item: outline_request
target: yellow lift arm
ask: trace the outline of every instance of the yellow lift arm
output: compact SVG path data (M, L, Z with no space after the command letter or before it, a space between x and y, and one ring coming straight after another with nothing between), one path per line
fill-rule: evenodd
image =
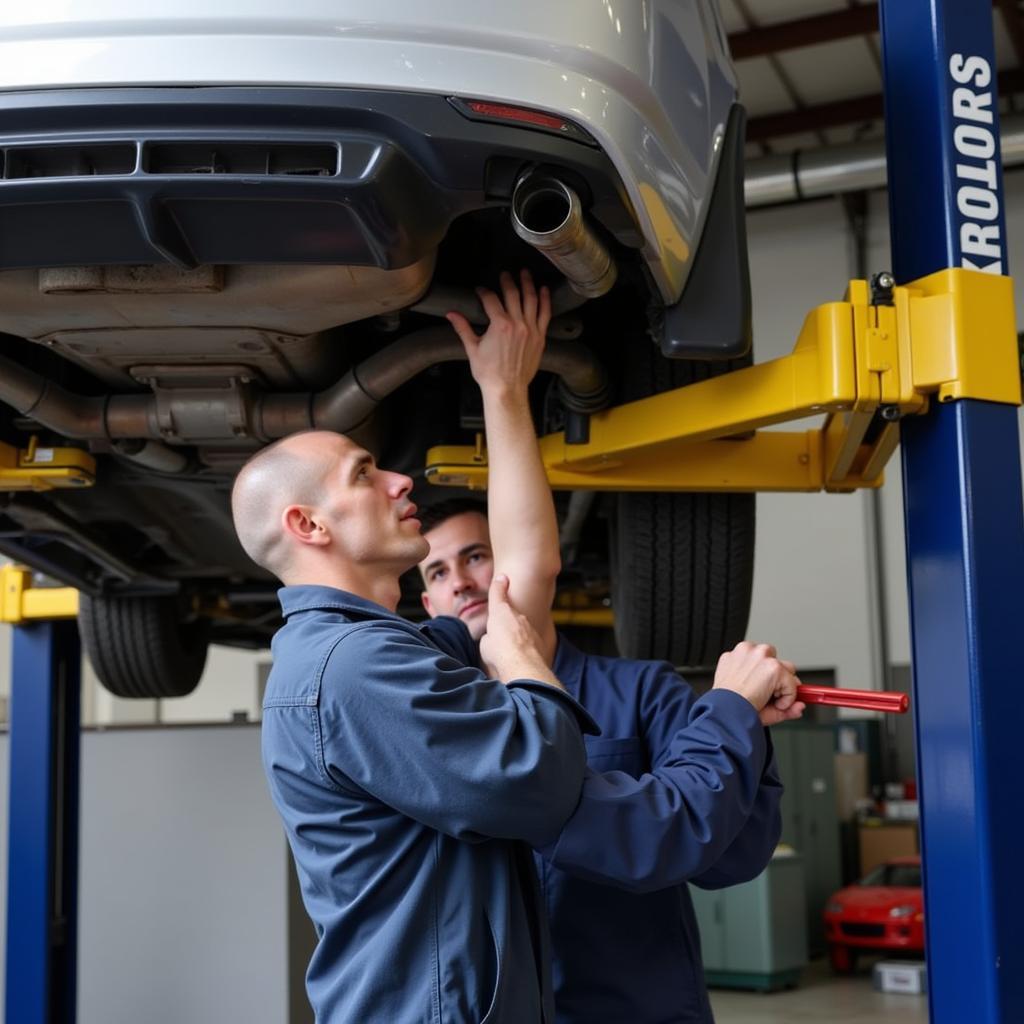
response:
M672 491L848 491L882 484L884 465L898 444L898 418L927 411L928 402L972 398L1020 405L1021 386L1011 278L951 268L892 290L891 304L871 304L867 281L851 280L844 301L820 305L809 314L790 355L607 410L591 417L589 443L569 446L560 432L539 439L542 458L553 489ZM427 454L426 478L434 483L482 489L486 487L487 456L479 445L434 447ZM821 428L794 432L756 430L822 413L826 416Z
M90 486L95 482L95 460L88 452L78 448L39 446L36 438L32 437L26 449L18 449L0 441L0 491L46 491L58 488L78 488ZM71 587L34 586L33 573L26 567L15 565L0 566L0 622L17 625L34 620L48 620L77 617L79 604L78 590Z
M7 565L0 568L0 622L18 625L26 621L77 618L79 605L79 593L74 587L33 587L33 572L24 566Z

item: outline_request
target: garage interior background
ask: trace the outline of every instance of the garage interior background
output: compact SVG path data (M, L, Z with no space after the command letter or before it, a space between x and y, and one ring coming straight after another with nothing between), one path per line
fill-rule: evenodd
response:
M141 1006L152 1023L222 1019L277 1022L287 1019L288 866L283 836L265 790L258 754L259 684L269 654L212 648L203 681L192 696L173 701L123 701L100 687L87 663L83 672L83 726L129 728L105 735L86 733L83 763L80 974L79 1007L82 1020L129 1020ZM888 667L908 665L910 653L903 543L903 515L898 454L877 497L870 490L848 495L759 494L754 589L749 637L772 642L803 669L833 670L838 686L883 688ZM842 296L847 280L856 275L855 243L841 201L823 199L748 212L756 361L788 354L808 310ZM889 269L887 196L878 190L868 196L867 265L871 272ZM1024 174L1008 168L1004 182L1011 272L1024 254ZM752 121L785 104L764 59L765 69L747 70L743 86ZM0 625L0 721L6 720L11 629ZM0 835L6 836L6 740L0 746ZM722 3L730 33L742 27L742 4ZM819 137L789 136L786 147L822 145ZM6 885L6 842L0 843L0 904ZM98 794L120 793L120 813ZM1015 282L1016 307L1023 309L1024 281ZM834 145L853 139L852 131L823 140ZM764 156L767 148L752 144L747 158ZM117 993L105 982L114 972L119 980ZM811 5L793 2L790 17Z
M889 463L880 497L880 531L876 531L872 491L849 494L760 494L758 500L754 592L748 636L771 642L804 669L835 669L837 686L882 689L878 609L884 608L890 664L907 665L910 659L904 555L902 500L898 453ZM759 362L789 353L805 316L816 304L841 298L847 282L854 275L851 233L840 200L830 199L749 211L748 224L754 311L755 358ZM192 695L179 699L130 701L116 698L99 686L87 663L83 672L83 724L100 726L139 723L224 722L243 715L254 721L259 717L259 666L270 655L213 647L201 684ZM872 271L888 269L888 225L885 192L870 195L867 264ZM1024 231L1024 178L1010 169L1006 175L1006 212L1012 269ZM10 630L0 625L0 697L7 698ZM1024 281L1015 281L1017 310L1023 309Z
M131 1007L148 1007L150 1024L161 1024L159 992L167 986L172 1010L165 1023L219 1019L276 1022L286 1019L288 904L285 840L266 792L254 726L227 723L259 720L260 667L270 655L212 648L202 683L191 696L173 701L124 701L103 690L86 664L83 673L83 724L87 727L136 726L92 748L99 734L86 732L83 750L79 1008L82 1020L121 1020ZM749 637L769 640L804 669L834 669L837 685L879 689L877 609L884 606L891 665L910 663L898 456L893 458L880 496L882 530L875 531L871 491L847 495L759 494L754 590ZM842 293L851 274L852 238L838 199L751 211L748 216L757 360L773 358L789 352L808 310ZM878 191L870 196L868 265L875 271L888 268L886 195ZM1005 182L1011 267L1020 257L1019 239L1024 239L1024 174L1009 172ZM9 692L10 626L0 628L0 695ZM0 751L0 835L6 836L6 741ZM6 890L6 843L0 844L0 902ZM1024 282L1016 282L1016 308L1024 310ZM117 995L102 978L118 977ZM182 1018L184 998L196 1015ZM878 547L886 571L876 573ZM117 791L118 798L105 802L98 795Z

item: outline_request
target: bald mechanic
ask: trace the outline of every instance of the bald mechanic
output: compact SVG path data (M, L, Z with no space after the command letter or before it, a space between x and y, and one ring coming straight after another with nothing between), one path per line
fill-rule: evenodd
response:
M499 403L475 363L471 363L483 390L488 449L488 519L480 502L454 500L440 504L424 518L431 553L419 564L425 585L423 601L429 615L457 615L478 639L488 624L488 593L496 561L513 576L532 583L517 596L538 632L556 675L599 723L602 735L585 737L590 770L577 811L537 861L552 932L558 1024L656 1024L713 1021L701 964L699 938L686 882L713 889L754 878L766 865L779 838L781 788L765 726L801 715L791 688L777 699L757 684L760 672L795 686L792 664L775 660L774 648L744 644L721 659L712 691L698 700L669 664L585 655L555 631L550 610L560 563L556 517L534 434L525 388L540 362L539 346L521 363L517 389ZM468 350L478 343L469 324L456 315L450 317ZM502 279L506 306L515 301L508 277Z
M240 472L231 495L236 530L247 553L284 583L279 595L286 623L273 640L274 665L267 684L262 732L263 764L297 864L304 902L319 938L307 975L307 990L319 1024L530 1024L553 1021L546 925L529 847L552 842L577 805L586 760L581 731L593 725L552 673L529 623L509 605L504 578L497 575L489 596L490 628L478 648L458 618L440 618L419 629L396 615L400 575L427 555L407 477L380 469L369 454L342 435L311 431L282 440L258 453ZM538 347L549 316L549 299L531 297L503 313L475 348L485 361L528 338ZM495 374L484 373L486 391L507 392L502 376L513 365L498 359ZM489 674L478 668L478 655L487 660Z

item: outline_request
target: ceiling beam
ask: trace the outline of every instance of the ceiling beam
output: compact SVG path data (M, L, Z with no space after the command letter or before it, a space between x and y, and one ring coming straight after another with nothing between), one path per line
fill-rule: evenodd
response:
M737 61L851 37L877 32L879 28L878 7L874 3L839 11L741 31L729 35L729 46L733 59Z
M818 132L829 128L881 119L883 115L883 96L879 93L833 102L810 106L800 110L793 110L750 118L747 125L747 141L752 142L763 142L782 136L808 132ZM1003 95L1024 91L1024 69L1012 68L998 73L999 93Z
M728 36L732 58L737 61L873 33L879 30L878 9L876 2L866 4L833 12L735 32ZM1011 23L1013 17L1019 22L1015 0L992 0L1002 9L1008 30L1013 38L1015 30ZM1018 49L1018 58L1024 62L1024 54ZM1024 29L1020 40L1024 46Z

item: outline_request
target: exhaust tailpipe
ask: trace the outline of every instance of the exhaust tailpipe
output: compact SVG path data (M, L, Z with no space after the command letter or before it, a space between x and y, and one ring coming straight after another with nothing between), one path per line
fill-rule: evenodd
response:
M546 256L566 277L574 291L588 299L602 296L614 285L617 275L617 268L607 248L585 222L579 198L574 191L556 178L545 175L531 175L519 180L512 197L512 224L517 235Z

